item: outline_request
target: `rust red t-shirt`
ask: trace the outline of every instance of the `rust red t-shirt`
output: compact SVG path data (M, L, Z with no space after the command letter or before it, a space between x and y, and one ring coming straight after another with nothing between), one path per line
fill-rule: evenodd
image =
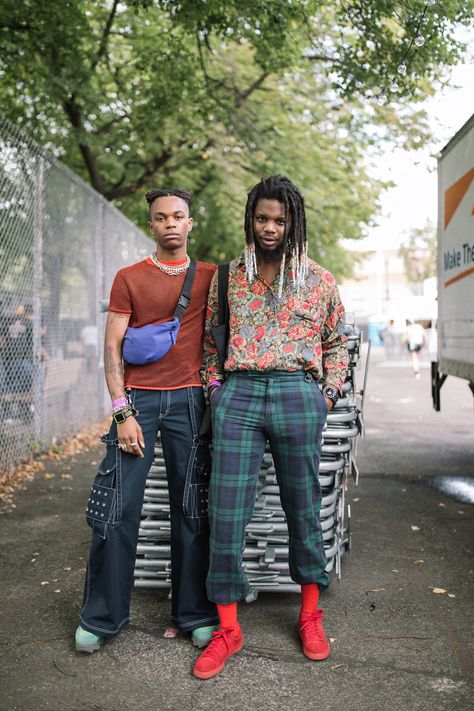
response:
M216 266L202 262L197 262L190 302L182 319L176 343L164 357L156 362L144 365L135 365L124 362L124 386L144 389L173 389L201 385L200 371L203 352L202 348L208 291ZM135 327L161 323L172 318L182 289L186 273L171 276L163 272L149 258L117 272L111 290L109 305L109 310L130 315L129 327Z

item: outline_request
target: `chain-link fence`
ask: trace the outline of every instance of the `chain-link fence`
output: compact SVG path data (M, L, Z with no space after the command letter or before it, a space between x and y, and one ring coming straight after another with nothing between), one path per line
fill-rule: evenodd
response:
M102 365L102 349L105 314L100 311L100 300L108 298L112 280L117 269L141 259L152 251L153 243L136 226L54 157L26 137L6 120L0 120L0 470L18 463L24 456L53 444L55 440L78 431L101 419L109 411Z

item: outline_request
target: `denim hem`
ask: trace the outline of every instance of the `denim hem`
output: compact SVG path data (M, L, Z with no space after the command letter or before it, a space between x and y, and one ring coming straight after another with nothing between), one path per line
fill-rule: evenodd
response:
M172 617L172 621L183 631L187 632L191 632L201 627L209 626L219 624L219 619L217 615L212 618L206 618L198 620L194 620L190 622L183 624L179 624L176 618Z
M121 630L129 621L129 617L125 618L118 626L115 631L93 626L88 623L80 615L80 626L84 629L94 634L100 633L100 636L105 637L113 637L117 635Z

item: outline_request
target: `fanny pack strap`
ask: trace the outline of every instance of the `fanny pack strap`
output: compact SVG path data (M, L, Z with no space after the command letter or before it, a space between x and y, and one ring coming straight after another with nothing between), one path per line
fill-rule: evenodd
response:
M196 265L195 261L191 259L186 275L176 309L175 310L174 315L180 323L184 315L185 311L189 304L191 299L191 293L196 270Z

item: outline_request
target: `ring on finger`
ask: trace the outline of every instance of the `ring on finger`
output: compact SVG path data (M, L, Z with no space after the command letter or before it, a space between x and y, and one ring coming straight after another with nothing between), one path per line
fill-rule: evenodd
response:
M138 445L138 443L136 442L132 442L130 443L131 447L134 447Z
M127 445L123 443L119 442L118 446L123 450L126 450L127 449Z

